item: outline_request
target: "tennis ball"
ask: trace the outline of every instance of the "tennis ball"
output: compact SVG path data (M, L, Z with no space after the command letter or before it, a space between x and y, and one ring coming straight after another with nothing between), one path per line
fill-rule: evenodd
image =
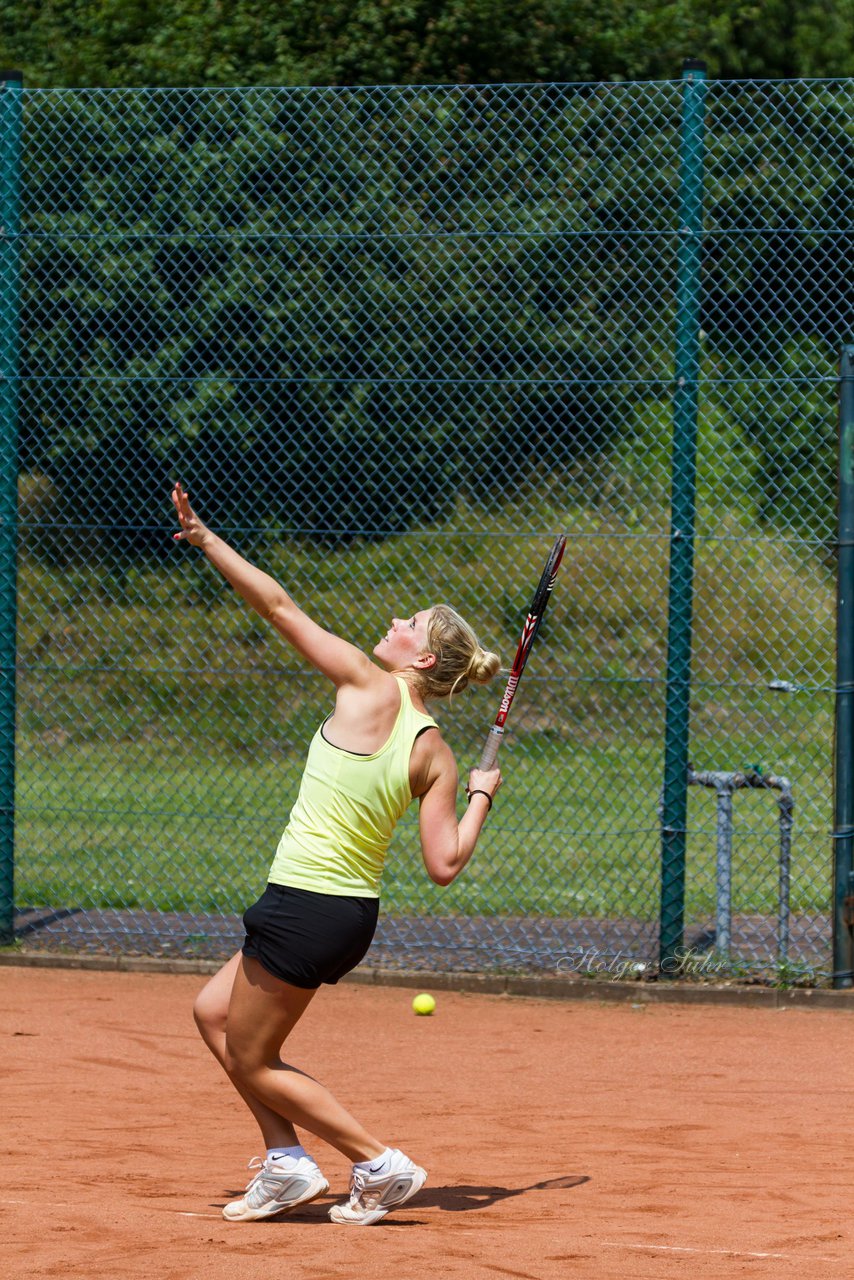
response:
M425 993L421 993L414 998L412 1004L412 1008L417 1015L431 1015L434 1011L436 1007L436 1001L432 995Z

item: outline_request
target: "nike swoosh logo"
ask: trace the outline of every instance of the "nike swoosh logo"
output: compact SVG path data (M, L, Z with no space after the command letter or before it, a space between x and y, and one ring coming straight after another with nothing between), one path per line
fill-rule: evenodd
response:
M373 1167L369 1167L369 1172L374 1173L378 1172L383 1168L383 1164L375 1168Z

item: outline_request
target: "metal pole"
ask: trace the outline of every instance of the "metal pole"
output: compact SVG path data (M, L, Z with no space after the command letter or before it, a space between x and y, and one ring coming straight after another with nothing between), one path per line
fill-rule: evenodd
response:
M661 846L661 887L659 949L662 973L672 968L667 962L677 955L683 942L687 803L688 741L689 726L698 399L704 131L705 63L689 59L683 66L683 97L680 165L680 215L676 306L669 596L663 800Z
M728 959L731 947L732 910L732 842L733 820L733 791L731 786L725 783L717 788L716 873L716 924L715 949L724 960Z
M788 963L790 928L790 889L791 867L791 847L794 803L790 791L784 789L779 799L779 826L780 834L778 912L778 964L782 967Z
M833 987L850 988L854 983L854 345L842 349L840 371L837 598L836 634L837 660L836 670L834 780L834 833Z
M19 359L19 221L22 73L3 69L0 73L0 942L7 943L14 939L15 719L16 677L18 403Z

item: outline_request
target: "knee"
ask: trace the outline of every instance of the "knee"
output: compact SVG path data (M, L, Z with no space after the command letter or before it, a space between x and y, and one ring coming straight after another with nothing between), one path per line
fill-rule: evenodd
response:
M224 1062L227 1073L242 1082L249 1082L263 1064L251 1047L241 1043L237 1039L226 1036Z
M226 1026L228 1006L219 999L215 993L209 992L206 987L198 996L193 1007L193 1016L197 1027L202 1037L206 1042L210 1042L211 1038L224 1033Z

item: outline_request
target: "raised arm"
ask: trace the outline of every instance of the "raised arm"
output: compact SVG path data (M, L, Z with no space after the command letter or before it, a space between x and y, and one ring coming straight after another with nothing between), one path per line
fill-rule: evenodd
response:
M501 774L497 768L488 771L472 770L469 779L470 802L467 811L458 822L456 812L456 800L458 784L458 772L451 749L443 742L432 752L425 788L420 794L419 828L423 860L432 881L443 886L450 884L470 860L491 805L490 801L501 785ZM419 741L424 742L429 736L424 733Z
M187 495L180 484L175 484L172 497L181 531L173 535L176 541L185 540L202 550L208 559L251 608L272 624L281 636L336 685L368 683L378 670L367 656L355 646L322 628L297 606L281 585L266 573L254 566L203 524L190 505Z

